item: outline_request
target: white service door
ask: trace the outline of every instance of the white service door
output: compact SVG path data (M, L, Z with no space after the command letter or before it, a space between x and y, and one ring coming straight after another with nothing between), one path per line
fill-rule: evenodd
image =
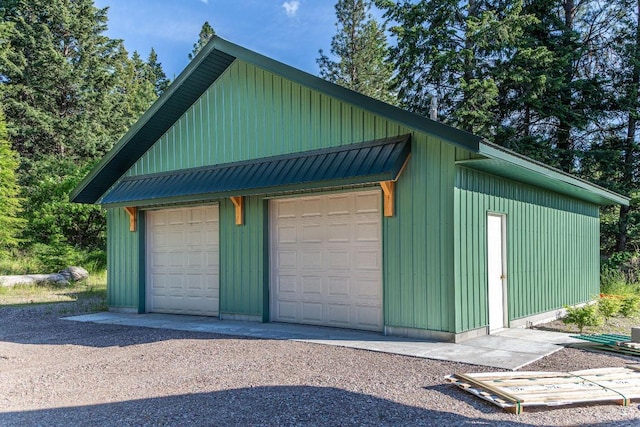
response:
M382 282L381 195L379 190L271 200L271 316L274 321L288 322L380 331L383 327Z
M146 214L147 230L147 284L146 311L154 312L214 316L219 314L219 209L217 205L150 211Z
M487 232L488 288L489 329L492 331L505 327L505 313L504 282L505 278L504 253L504 221L505 217L502 215L489 214L487 218Z

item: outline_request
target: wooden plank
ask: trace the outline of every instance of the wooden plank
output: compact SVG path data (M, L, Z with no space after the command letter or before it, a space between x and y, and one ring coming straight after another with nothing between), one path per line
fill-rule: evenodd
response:
M129 217L130 232L135 232L137 228L137 208L135 207L125 207L124 210L128 213Z
M448 378L460 388L494 404L517 414L522 413L525 406L553 406L597 402L609 402L628 406L630 401L640 399L640 366L631 366L623 368L603 368L561 373L557 372L481 373L455 374Z
M496 395L504 399L513 403L520 403L520 399L496 387L493 387L485 383L476 380L472 377L468 375L464 374L454 374L457 378L471 384L490 391Z
M383 208L385 217L394 217L394 209L395 187L395 181L381 181L380 185L383 191Z
M238 225L243 225L244 223L244 197L242 196L232 196L230 198L235 207L235 224Z

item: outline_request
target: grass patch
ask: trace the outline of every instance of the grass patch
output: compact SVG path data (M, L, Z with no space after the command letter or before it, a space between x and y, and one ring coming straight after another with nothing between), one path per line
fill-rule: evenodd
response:
M84 268L91 273L98 274L106 269L106 256L105 252L100 250L92 251L88 251L78 250L68 246L49 246L41 244L35 244L26 249L14 249L4 252L0 251L0 275L48 274L57 272L69 266L79 266Z
M65 302L75 302L87 311L103 311L107 309L106 298L106 270L101 270L103 271L91 273L88 279L78 282L73 283L69 286L57 286L52 284L42 285L19 285L12 287L0 287L0 307L5 306L20 306L36 304L45 304Z

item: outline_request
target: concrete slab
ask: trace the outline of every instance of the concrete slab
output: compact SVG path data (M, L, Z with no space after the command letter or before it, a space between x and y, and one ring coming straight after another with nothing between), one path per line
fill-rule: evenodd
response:
M268 339L288 340L326 345L331 345L438 360L457 362L490 367L515 370L535 361L560 349L566 344L581 342L562 333L538 330L522 329L504 329L494 334L475 338L459 344L427 341L383 335L379 333L314 326L278 323L263 323L223 320L207 317L160 314L131 314L104 312L70 317L64 319L75 321L200 332Z

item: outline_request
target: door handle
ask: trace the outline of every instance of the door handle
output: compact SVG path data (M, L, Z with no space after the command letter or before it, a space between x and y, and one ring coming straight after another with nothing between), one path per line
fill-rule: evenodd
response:
M507 278L506 274L502 274L500 277L501 280L503 280Z

